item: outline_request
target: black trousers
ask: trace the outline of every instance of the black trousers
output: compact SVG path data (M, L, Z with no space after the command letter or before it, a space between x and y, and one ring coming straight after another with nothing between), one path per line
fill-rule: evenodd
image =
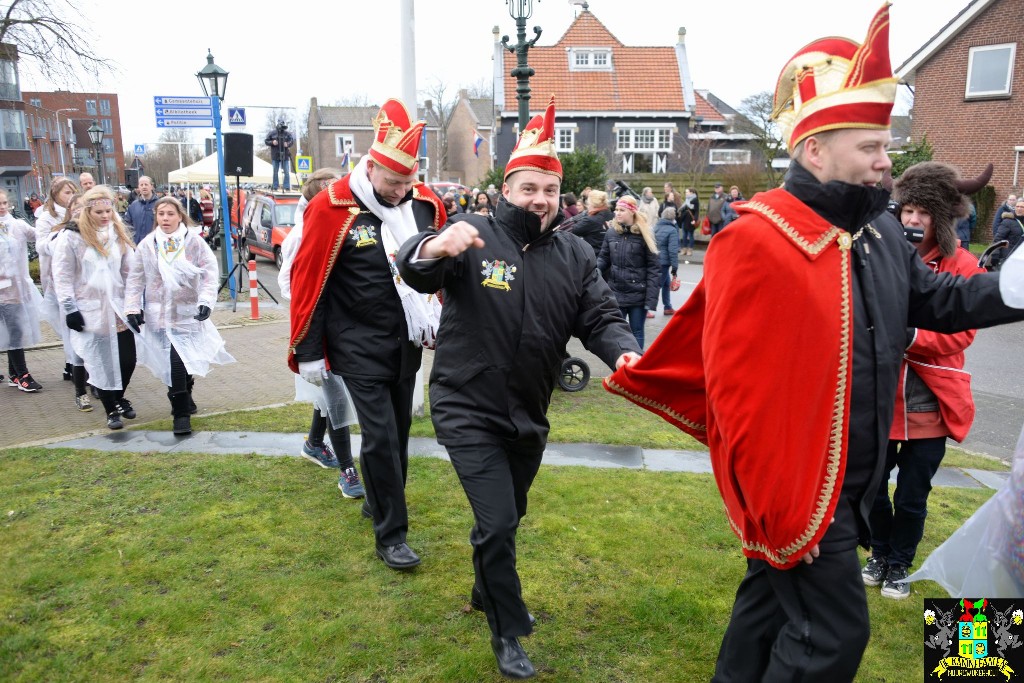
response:
M107 414L117 411L117 403L124 395L136 367L136 350L134 337L132 331L127 329L117 333L117 340L121 381L122 389L112 390L99 390L100 399Z
M748 570L737 592L731 619L720 649L713 682L818 682L841 683L853 680L868 642L870 630L866 594L860 574L860 563L856 548L837 552L824 552L809 565L801 563L789 570L779 570L760 560L748 559Z
M541 464L542 452L522 452L498 445L481 444L462 447L446 446L449 456L474 513L475 524L470 534L476 586L483 598L488 621L493 635L507 638L527 635L532 632L516 566L516 535L519 522L526 513L528 492Z
M377 542L383 545L393 545L405 542L408 528L408 514L405 496L405 486L408 468L408 442L412 416L412 398L416 385L415 376L390 382L359 379L346 376L344 380L351 396L357 413L361 432L360 462L367 501L373 514L374 531Z

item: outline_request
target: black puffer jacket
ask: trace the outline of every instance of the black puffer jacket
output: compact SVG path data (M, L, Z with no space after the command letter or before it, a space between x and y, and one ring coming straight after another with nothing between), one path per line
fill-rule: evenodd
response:
M660 288L660 261L659 254L649 249L642 235L624 230L621 234L613 227L609 227L598 255L597 266L613 291L620 307L644 306L648 310L656 310Z
M428 233L413 237L402 246L395 263L407 284L421 292L434 292L444 287L444 302L430 382L431 415L439 442L445 445L510 443L526 453L543 451L549 428L546 413L570 336L574 336L612 368L622 353L641 350L618 311L612 293L596 271L594 253L573 235L550 230L541 232L539 218L500 197L493 217L469 214L458 217L476 227L485 246L468 250L456 257L409 263Z
M607 223L613 219L614 215L612 211L607 209L592 215L587 215L573 221L572 226L572 233L587 242L593 248L595 255L599 252L603 243L604 237L607 227Z
M1022 221L1012 212L1004 212L1001 221L997 227L994 234L994 243L1003 240L1008 240L1008 247L1002 249L995 253L992 260L993 265L999 265L1018 247L1024 237L1024 227L1022 227Z

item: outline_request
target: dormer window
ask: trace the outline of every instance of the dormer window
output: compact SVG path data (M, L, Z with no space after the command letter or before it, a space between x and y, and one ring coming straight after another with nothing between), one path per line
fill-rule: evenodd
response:
M611 48L571 48L569 51L569 67L570 71L613 71Z

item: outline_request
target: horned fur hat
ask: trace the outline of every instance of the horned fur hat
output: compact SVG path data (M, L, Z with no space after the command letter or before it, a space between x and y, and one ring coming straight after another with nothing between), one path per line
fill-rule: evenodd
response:
M957 246L956 225L959 219L968 215L970 210L969 200L966 195L975 192L986 184L991 176L993 168L991 163L981 175L973 179L963 179L954 167L940 162L923 162L910 166L893 184L893 197L900 205L913 205L925 210L932 216L936 239L943 256L952 256Z

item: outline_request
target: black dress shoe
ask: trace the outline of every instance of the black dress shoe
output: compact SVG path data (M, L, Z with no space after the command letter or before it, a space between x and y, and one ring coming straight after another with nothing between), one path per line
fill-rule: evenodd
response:
M471 599L470 603L472 608L477 611L485 612L485 609L482 596L476 586L474 585L471 590ZM536 619L532 614L528 612L528 617L531 627L536 626Z
M536 671L516 637L507 638L503 637L491 637L491 643L492 649L495 655L500 673L508 678L517 679L524 679L531 678L536 675Z
M393 545L376 544L376 554L388 567L401 570L409 569L418 565L421 561L419 556L405 543L401 543Z

